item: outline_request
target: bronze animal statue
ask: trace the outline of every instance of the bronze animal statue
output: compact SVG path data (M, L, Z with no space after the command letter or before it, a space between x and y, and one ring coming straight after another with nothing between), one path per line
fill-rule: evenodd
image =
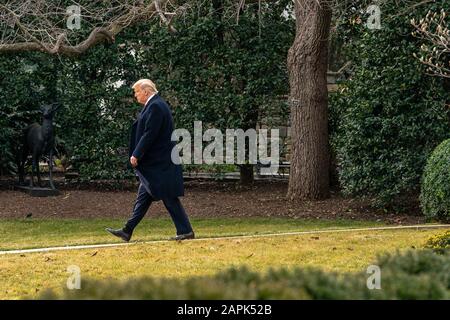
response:
M32 159L32 169L30 183L30 187L34 187L34 175L36 174L38 182L38 186L42 187L41 179L39 169L39 161L42 156L48 156L49 174L49 181L51 189L55 189L52 175L53 163L53 154L55 146L55 140L53 126L53 119L56 112L61 106L60 104L56 103L51 103L53 104L41 106L40 108L43 115L43 120L42 125L34 123L25 128L21 145L21 149L19 163L19 184L24 186L25 167L28 157L31 153Z

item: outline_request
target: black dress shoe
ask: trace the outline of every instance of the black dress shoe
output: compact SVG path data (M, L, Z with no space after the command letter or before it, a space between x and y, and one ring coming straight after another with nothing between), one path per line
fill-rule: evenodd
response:
M116 236L127 242L131 239L131 234L127 233L121 229L117 229L117 230L110 228L106 228L106 230L115 236Z
M195 235L194 232L189 232L191 233L176 235L175 237L171 237L170 240L180 241L183 240L191 239L195 239Z

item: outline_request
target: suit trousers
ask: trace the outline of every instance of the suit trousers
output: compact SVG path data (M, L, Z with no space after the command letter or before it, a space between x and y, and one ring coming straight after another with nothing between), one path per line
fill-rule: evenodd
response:
M142 183L139 186L137 197L134 205L133 212L131 218L127 222L125 226L124 231L131 234L147 212L151 204L155 200L152 195L148 192ZM189 233L193 231L188 217L178 197L162 199L164 205L168 211L176 228L177 235Z

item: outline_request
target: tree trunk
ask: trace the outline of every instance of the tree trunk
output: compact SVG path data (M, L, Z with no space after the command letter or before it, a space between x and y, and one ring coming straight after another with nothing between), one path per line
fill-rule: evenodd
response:
M329 197L329 165L330 161L328 139L328 117L327 113L328 103L327 80L328 44L331 19L331 8L328 0L296 0L295 4L296 26L296 37L288 53L288 65L290 88L291 118L291 134L292 144L291 163L288 194L289 200L314 200Z

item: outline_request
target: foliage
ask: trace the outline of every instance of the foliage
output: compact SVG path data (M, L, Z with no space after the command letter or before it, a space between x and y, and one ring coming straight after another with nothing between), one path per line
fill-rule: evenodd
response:
M432 218L436 217L439 218L450 219L450 139L447 139L438 146L433 152L427 162L422 179L422 188L420 198L423 212L427 217Z
M420 57L415 55L422 63L428 66L427 71L434 75L450 78L450 50L449 46L450 38L450 31L448 27L448 22L444 20L448 17L448 13L442 8L440 12L433 11L429 11L426 16L417 22L413 20L411 22L417 30L412 34L420 38L425 42L421 46L421 53Z
M201 1L189 1L190 5L196 8L183 20L177 20L175 26L179 32L173 35L166 29L153 25L149 32L148 50L142 53L141 58L149 62L148 73L162 85L169 96L173 96L172 103L180 124L187 128L191 128L194 120L201 121L207 126L213 126L220 129L229 128L255 128L256 121L263 116L279 116L281 107L281 115L286 116L287 106L276 99L278 95L287 94L286 55L294 36L294 21L281 16L289 1L280 1L258 10L258 4L248 4L239 16L239 22L223 15L219 9L209 6L204 6ZM224 6L230 6L233 2L223 1Z
M449 6L443 3L423 3L410 10L403 8L401 2L386 2L380 5L382 14L381 29L368 29L364 24L366 17L359 11L350 12L338 28L345 45L345 53L354 66L350 78L341 82L341 90L330 98L331 119L330 123L331 139L337 158L340 184L346 194L375 197L379 206L393 205L403 196L418 192L421 176L428 156L438 143L449 137L449 113L445 106L450 97L449 92L445 90L442 79L432 78L424 73L424 66L412 55L418 51L420 40L412 36L413 27L410 20L442 5Z
M41 98L44 102L48 97L40 90L49 69L43 68L41 74L34 79L30 79L31 67L24 61L30 61L33 54L21 54L19 55L5 55L4 59L0 59L0 99L1 103L0 108L0 173L5 173L17 170L17 163L16 156L18 153L18 142L20 139L22 129L30 122L38 121L38 105L37 100ZM40 56L35 56L34 60L39 60Z
M427 217L436 218L450 219L450 139L447 139L438 146L433 152L428 160L424 171L420 198L423 212Z
M5 128L0 131L0 173L12 171L16 170L16 163L11 159L14 159L14 156L11 151L13 150L12 141L16 140L15 139L14 134L14 130L8 127L8 120L0 118L0 128Z
M60 122L60 127L65 129L59 131L64 144L64 151L70 155L74 166L80 174L83 179L97 179L101 178L120 179L129 175L126 169L128 154L126 147L128 143L129 128L139 107L129 99L132 95L132 91L129 86L135 79L123 74L122 64L125 60L129 62L134 59L130 54L120 52L117 47L109 48L96 47L87 54L82 62L72 61L63 67L68 70L67 75L64 80L67 85L63 96L65 108L63 116Z
M213 276L193 277L185 280L177 279L153 278L148 277L131 279L124 281L111 280L105 281L87 280L83 282L81 290L66 290L59 296L49 290L39 297L46 299L207 299L448 299L450 295L450 254L437 255L430 251L409 251L402 254L381 256L375 264L379 266L382 274L380 290L371 290L367 288L367 273L347 274L330 273L318 269L304 268L270 270L264 274L254 272L245 267L229 269Z
M444 232L431 237L427 240L426 247L427 248L433 249L435 252L439 253L443 253L450 250L450 231L446 231Z

